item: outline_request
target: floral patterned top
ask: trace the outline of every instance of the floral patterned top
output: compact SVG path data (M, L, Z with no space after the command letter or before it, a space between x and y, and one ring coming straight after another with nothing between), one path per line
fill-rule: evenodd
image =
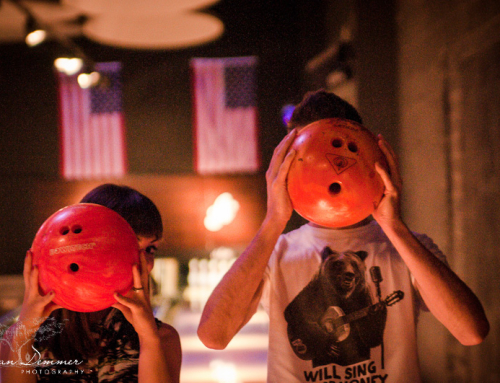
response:
M96 358L85 360L57 360L49 349L44 349L35 343L35 347L41 356L39 367L34 368L31 373L35 373L39 382L63 383L80 383L84 382L101 383L129 383L138 381L139 342L137 334L131 324L127 321L119 310L113 309L103 321L92 326L91 331L96 339L100 339L101 354ZM163 323L156 320L158 327Z

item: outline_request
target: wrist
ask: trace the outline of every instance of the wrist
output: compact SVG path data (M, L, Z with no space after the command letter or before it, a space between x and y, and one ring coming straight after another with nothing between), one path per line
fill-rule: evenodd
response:
M138 334L139 339L139 343L142 350L148 348L154 349L161 346L161 339L158 331L156 330L154 331L149 331L146 333L142 334Z
M265 217L261 225L261 231L262 231L272 236L279 236L284 230L287 224L288 219L282 217L277 214L272 214L268 212Z
M394 235L398 236L404 233L405 232L409 232L409 228L406 225L402 220L403 219L398 218L398 219L385 220L380 222L378 222L384 233L390 237Z
M19 344L24 344L28 341L34 339L35 335L38 330L39 326L27 325L20 321L18 321L6 330L2 338L9 341L12 345Z

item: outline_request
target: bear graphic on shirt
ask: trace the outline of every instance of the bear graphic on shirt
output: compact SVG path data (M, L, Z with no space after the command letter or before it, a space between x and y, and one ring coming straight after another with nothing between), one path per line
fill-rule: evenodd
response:
M313 367L334 363L345 366L357 363L370 359L370 349L382 344L387 315L387 307L383 304L374 304L366 278L366 267L364 263L367 253L363 251L348 251L341 253L333 251L326 246L322 252L322 262L318 272L286 308L284 313L287 324L287 331L292 349L299 358L312 361Z

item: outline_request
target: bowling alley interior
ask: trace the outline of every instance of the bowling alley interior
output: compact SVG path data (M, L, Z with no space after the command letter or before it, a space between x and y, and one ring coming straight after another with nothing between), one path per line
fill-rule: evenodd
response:
M419 360L423 383L462 382L500 382L500 268L500 256L495 242L500 236L500 21L500 2L493 0L283 1L193 0L93 1L67 0L0 0L0 285L0 332L16 321L24 296L23 263L37 232L46 219L61 208L75 204L92 188L107 183L130 186L149 197L161 212L164 230L150 278L150 297L155 317L178 330L182 348L181 383L266 383L269 319L262 306L223 351L206 348L196 334L202 310L213 289L250 243L267 213L266 173L275 148L285 136L290 113L306 92L325 88L355 105L368 129L384 137L396 151L403 182L401 205L403 220L415 232L428 234L446 255L449 265L480 299L490 323L490 333L479 346L463 346L428 311L420 314L418 325ZM308 222L295 211L284 232L289 232ZM29 32L42 31L40 41L25 40ZM233 84L233 89L221 89L220 77ZM228 81L227 67L236 68ZM225 94L232 104L220 100Z

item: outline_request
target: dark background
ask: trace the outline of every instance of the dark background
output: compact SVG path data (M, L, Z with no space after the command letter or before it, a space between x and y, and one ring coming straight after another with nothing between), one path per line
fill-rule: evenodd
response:
M339 40L341 27L347 25L352 31L354 101L369 128L385 135L399 155L404 183L402 204L405 222L415 231L428 233L447 255L450 265L481 299L493 328L486 341L478 347L463 347L430 315L423 315L419 324L420 354L425 382L500 382L500 308L498 304L500 271L497 241L500 236L500 119L499 104L500 1L494 0L413 1L409 0L377 1L373 0L253 1L223 0L209 10L224 22L226 30L220 40L196 48L161 52L135 51L106 47L80 38L78 42L95 61L119 60L123 62L124 102L130 175L113 182L130 184L149 195L161 208L168 234L161 256L174 256L184 264L193 256L206 256L214 246L225 244L240 250L249 242L265 212L265 188L264 173L275 146L284 135L280 114L281 107L286 103L299 101L304 92L322 85L331 68L311 78L304 70L307 63ZM76 201L89 189L107 180L65 182L59 178L59 154L57 96L52 65L58 47L51 43L29 50L22 44L0 44L0 273L17 275L21 272L24 255L42 221L57 208ZM258 55L258 98L262 170L252 175L201 177L193 173L191 97L189 62L190 57L218 57ZM206 232L199 222L205 209L219 193L230 189L243 202L238 229L228 227L215 236ZM296 217L289 229L300 222Z
M127 143L129 178L140 175L193 177L202 182L203 177L197 177L193 172L192 95L189 61L194 57L221 57L254 55L258 57L258 106L262 168L264 172L274 148L284 135L280 111L285 103L300 101L304 90L303 69L305 62L325 47L325 21L317 16L325 12L326 6L321 0L313 5L290 1L272 2L261 1L243 2L226 0L207 10L224 22L225 32L219 40L201 46L182 50L163 51L133 50L104 46L81 37L75 40L87 55L95 61L120 61L123 65L123 100ZM64 182L59 176L58 97L52 60L61 52L60 44L50 42L30 49L22 43L0 45L0 173L1 181L3 228L0 232L0 243L12 249L1 261L0 274L21 273L23 256L44 216L34 206L43 205L45 215L67 203L77 202L67 193L58 192L38 193L42 182L59 191L75 188L75 182ZM200 248L195 244L173 245L166 251L185 250L186 254ZM261 188L254 192L265 198L265 189L260 181ZM172 192L167 182L161 187L167 194ZM121 183L134 182L129 180L99 180ZM176 211L178 215L190 215L185 211ZM249 234L241 241L248 241ZM193 233L195 239L200 233Z
M325 44L325 22L317 17L325 7L321 0L309 5L290 1L267 2L263 1L242 2L225 0L207 11L224 21L226 31L217 41L198 47L173 51L141 51L103 46L83 38L75 40L94 61L121 61L123 65L124 92L123 97L127 130L130 172L138 174L147 173L165 174L193 172L192 145L191 89L189 61L193 57L221 57L255 55L259 58L258 77L258 105L261 129L261 141L264 160L268 159L270 150L280 139L282 131L275 131L280 125L280 110L284 103L300 100L303 89L301 81L302 71L306 61L322 50ZM49 177L58 177L58 123L57 98L52 61L60 52L60 46L54 42L30 49L23 44L11 44L0 46L1 77L0 81L2 145L0 166L1 174L30 174Z

